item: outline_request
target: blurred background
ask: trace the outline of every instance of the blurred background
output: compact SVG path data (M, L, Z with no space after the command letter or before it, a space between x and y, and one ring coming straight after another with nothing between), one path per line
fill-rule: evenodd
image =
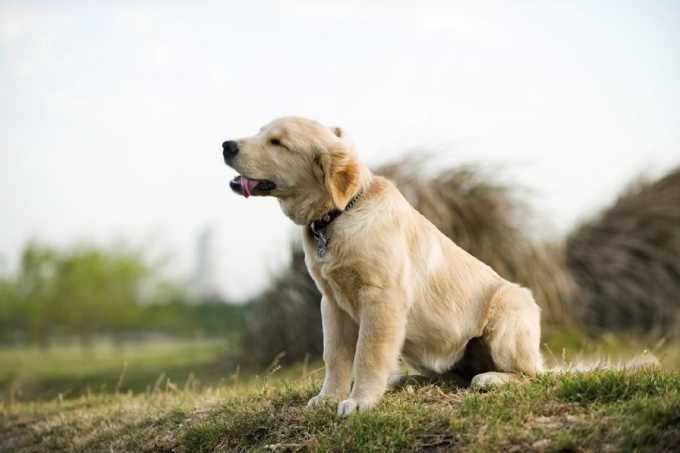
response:
M6 398L28 398L111 388L138 390L154 386L160 376L193 385L220 380L242 366L257 370L279 360L293 363L318 358L320 351L319 295L305 271L295 229L274 200L237 198L227 187L235 173L222 164L221 141L254 134L262 125L281 115L302 115L346 129L362 157L375 171L395 179L411 202L453 240L507 277L531 287L543 309L547 349L565 347L602 354L651 348L676 363L680 315L680 6L674 1L470 2L432 1L151 1L147 2L11 1L0 2L0 387Z

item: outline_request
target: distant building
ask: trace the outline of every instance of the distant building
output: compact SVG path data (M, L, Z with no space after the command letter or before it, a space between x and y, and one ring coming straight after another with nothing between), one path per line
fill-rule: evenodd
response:
M215 262L214 229L210 227L205 227L198 236L196 244L196 262L195 271L192 280L195 296L203 300L222 300L223 298L216 283L215 271L216 267Z

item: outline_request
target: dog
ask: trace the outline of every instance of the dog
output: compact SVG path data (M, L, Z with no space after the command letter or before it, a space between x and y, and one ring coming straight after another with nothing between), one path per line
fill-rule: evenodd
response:
M394 373L401 357L408 366L425 377L452 376L476 387L498 385L543 372L543 360L540 351L540 310L529 290L503 279L491 268L460 248L410 205L392 182L371 172L359 159L353 143L341 128L325 126L313 120L297 117L284 117L272 121L251 137L226 141L222 144L224 161L239 174L229 183L232 190L243 196L273 196L278 200L285 215L301 227L306 266L322 294L321 306L324 346L325 377L320 393L309 401L309 407L325 401L338 402L338 416L346 417L358 410L366 410L377 403L391 383L399 382L404 377Z

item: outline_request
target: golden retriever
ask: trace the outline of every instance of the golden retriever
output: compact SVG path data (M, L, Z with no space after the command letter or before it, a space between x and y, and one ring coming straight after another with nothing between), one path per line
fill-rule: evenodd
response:
M524 375L532 376L544 371L540 350L540 311L529 290L503 279L492 269L456 245L408 203L391 181L373 174L359 159L352 142L340 128L329 128L315 121L297 117L283 117L264 126L256 136L223 142L223 155L226 163L240 174L229 183L234 191L245 196L272 196L277 198L285 214L301 227L307 268L322 293L321 307L324 341L325 378L320 393L309 401L310 407L325 400L338 401L338 415L344 417L375 405L390 383L401 379L393 375L400 357L413 369L425 376L445 375L465 380L473 386L500 385Z

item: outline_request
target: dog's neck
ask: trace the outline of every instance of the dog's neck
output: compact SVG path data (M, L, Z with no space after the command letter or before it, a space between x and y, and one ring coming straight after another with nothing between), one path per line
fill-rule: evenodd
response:
M331 210L336 209L334 203L329 198L320 195L316 196L309 196L294 195L284 198L279 198L279 203L285 215L298 225L305 226L309 225L314 219L319 218Z
M337 206L323 187L319 187L318 191L314 196L307 192L303 195L293 195L283 198L279 198L279 202L284 214L288 217L296 224L301 226L308 227L313 221L321 219L327 214L336 210L342 212L347 206ZM364 193L369 186L373 176L369 169L363 165L359 175L360 181L358 188L354 196L358 193Z

